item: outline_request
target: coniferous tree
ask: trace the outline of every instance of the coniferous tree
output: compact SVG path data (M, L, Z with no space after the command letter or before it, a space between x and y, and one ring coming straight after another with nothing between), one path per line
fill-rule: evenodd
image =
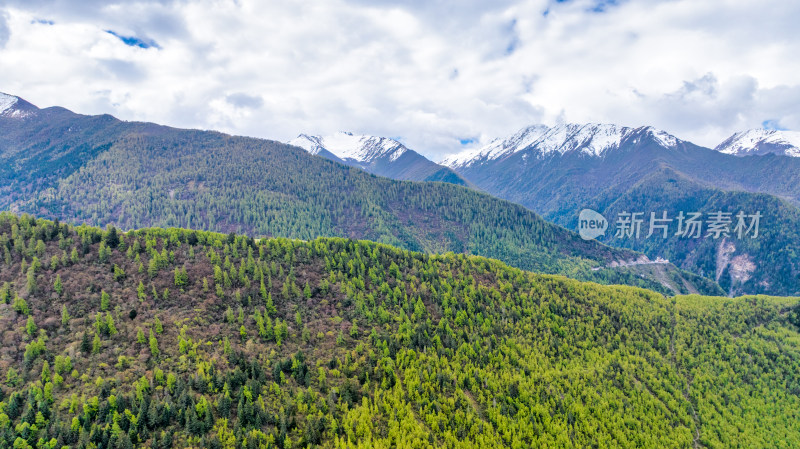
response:
M63 286L62 281L60 275L56 275L53 286L55 292L56 292L60 297L63 292Z

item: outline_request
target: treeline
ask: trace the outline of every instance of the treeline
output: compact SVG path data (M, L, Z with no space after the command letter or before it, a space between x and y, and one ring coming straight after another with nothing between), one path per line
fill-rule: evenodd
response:
M669 299L643 289L603 286L521 271L489 259L455 254L429 255L375 243L333 237L304 241L176 229L147 229L129 232L59 223L2 213L0 217L0 327L4 344L0 350L0 446L61 448L128 447L294 448L307 447L663 447L795 447L800 439L796 423L800 400L797 300L754 297L731 299L690 296Z

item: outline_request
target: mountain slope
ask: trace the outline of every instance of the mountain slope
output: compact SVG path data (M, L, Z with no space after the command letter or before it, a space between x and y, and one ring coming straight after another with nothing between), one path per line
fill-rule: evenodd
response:
M774 154L783 156L800 157L800 132L759 129L753 129L736 133L714 148L722 153L738 156L759 155Z
M609 287L524 272L485 258L456 255L429 256L370 242L326 238L309 241L262 239L176 229L150 229L127 233L60 224L1 213L0 244L6 257L0 263L0 326L4 343L0 357L0 441L2 446L141 447L445 447L449 448L522 447L691 447L768 448L800 445L796 422L800 399L800 341L797 298L748 297L733 299L694 296L667 298L646 290L615 286ZM38 241L32 248L16 242Z
M401 180L424 181L438 181L461 185L468 184L463 178L448 168L439 165L429 160L395 140L384 137L357 135L345 132L340 132L330 136L313 136L302 134L288 143L302 148L312 154L321 156L342 163L360 168L376 175Z
M527 128L505 140L495 142L482 149L448 159L446 163L480 188L494 195L523 205L568 228L577 229L578 212L587 207L606 214L613 235L616 213L624 211L644 213L670 211L674 216L682 206L685 213L697 211L714 212L710 200L724 194L723 190L743 192L735 202L726 202L727 211L736 214L741 210L749 214L757 212L764 202L760 193L766 193L793 203L779 206L781 199L770 203L769 210L779 215L764 218L762 225L773 227L770 233L791 248L800 248L800 238L790 231L798 226L796 205L800 199L800 186L796 181L800 168L800 159L773 156L740 158L695 145L649 127L627 128L610 125L560 125L554 128L540 127ZM760 282L730 287L729 292L788 294L800 292L800 260L788 250L786 258L766 251L774 242L754 246L739 242L732 243L743 251L748 245L747 257L762 262L757 268ZM644 251L650 258L665 257L683 268L715 278L715 269L707 270L718 262L714 251L693 255L678 239L670 238L664 245L642 240L614 240L607 234L603 241ZM669 183L678 178L686 183L686 190L697 194L696 198L658 196L658 191L672 191ZM788 273L779 275L768 261L788 263ZM652 202L643 192L649 192L662 199L661 203ZM721 239L711 242L719 248ZM673 175L660 176L667 171Z
M501 259L517 267L600 282L639 285L667 293L673 290L653 278L645 278L624 267L611 267L642 258L638 253L610 248L595 242L584 242L574 233L551 224L522 207L452 184L403 182L382 178L311 155L296 147L272 141L230 136L214 132L182 130L143 123L122 122L109 116L85 117L59 108L47 108L25 121L0 119L0 157L7 161L8 176L0 179L0 207L73 222L101 225L112 223L126 229L154 226L180 226L227 232L245 232L252 235L311 239L321 236L337 236L383 242L419 252L463 252ZM717 293L720 288L671 267L673 274L686 280L694 292Z
M702 237L697 239L672 236L666 239L659 236L659 229L653 237L643 238L649 231L649 216L644 221L641 238L616 237L614 230L601 240L611 245L636 249L654 257L658 254L684 269L703 275L719 283L730 294L767 291L776 294L791 295L800 293L800 260L800 238L790 230L800 227L800 210L784 201L767 194L721 191L704 187L676 171L665 168L641 180L603 209L603 214L610 218L622 216L623 212L632 210L633 205L644 211L657 211L657 217L664 213L674 221L670 223L670 232L677 232L676 219L681 212L700 212L706 220L701 232ZM735 229L738 220L735 215L740 211L750 214L758 212L762 215L758 228L758 236L753 238L754 232L739 237ZM717 211L732 212L728 235L710 236L708 223Z

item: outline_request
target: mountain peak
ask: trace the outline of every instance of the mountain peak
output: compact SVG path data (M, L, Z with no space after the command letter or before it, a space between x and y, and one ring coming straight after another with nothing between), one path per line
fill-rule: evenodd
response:
M342 160L363 163L369 163L379 158L388 157L392 162L409 150L398 141L389 138L366 135L360 135L345 131L340 131L332 135L325 136L301 134L288 143L302 148L312 154L319 154L322 150L326 150Z
M13 96L0 92L0 114L4 113L11 108L18 102L19 98L15 96Z
M23 118L33 115L34 112L37 108L31 104L17 96L10 95L0 92L0 117Z
M757 128L735 133L714 149L720 152L736 156L740 156L774 154L795 157L800 157L800 132L780 130L772 130Z
M637 133L645 132L660 145L664 147L674 147L678 141L674 136L652 127L633 128L610 124L591 123L585 124L564 123L550 127L539 124L524 128L506 139L497 139L482 148L465 151L445 159L441 164L452 168L468 166L478 162L499 159L523 150L530 150L540 157L577 151L591 157L602 157L608 150L619 148L623 140Z

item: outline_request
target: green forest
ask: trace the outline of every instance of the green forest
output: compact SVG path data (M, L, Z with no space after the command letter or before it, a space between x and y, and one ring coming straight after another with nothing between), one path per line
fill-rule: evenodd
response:
M298 148L268 140L231 136L215 132L174 129L150 124L121 122L109 116L81 116L62 109L41 109L42 119L0 126L0 196L0 208L32 213L40 217L99 226L112 224L124 230L148 227L177 227L246 234L255 237L283 237L310 240L321 236L366 239L420 252L441 253L450 251L496 258L518 268L597 282L640 286L667 294L695 292L715 295L724 293L714 282L671 266L669 275L677 281L666 283L625 267L607 268L612 262L634 260L642 254L582 240L577 234L552 224L523 207L468 188L445 183L399 181L371 175L363 171L311 155Z
M664 169L643 180L618 197L604 212L608 217L615 217L624 210L633 210L667 212L667 216L675 218L680 211L697 211L708 217L717 211L725 211L734 215L740 211L750 214L758 212L764 217L760 220L756 239L754 231L740 239L733 231L735 223L731 223L728 237L691 239L675 237L668 238L615 238L612 231L603 241L608 244L641 251L653 257L660 255L667 258L680 267L716 280L726 292L767 291L777 295L800 295L800 238L795 230L800 228L800 209L791 203L775 196L760 193L728 192L706 187L671 170ZM719 254L723 245L729 248L729 258L739 257L749 262L751 269L744 273L735 273ZM647 231L645 224L643 237ZM704 236L708 229L703 229Z
M377 243L330 236L306 241L169 228L129 231L67 224L0 212L0 313L0 446L18 448L158 448L181 447L234 448L427 448L627 447L788 448L800 446L800 318L797 298L680 296L668 298L652 291L626 286L608 286L523 271L495 260L463 254L432 255Z

